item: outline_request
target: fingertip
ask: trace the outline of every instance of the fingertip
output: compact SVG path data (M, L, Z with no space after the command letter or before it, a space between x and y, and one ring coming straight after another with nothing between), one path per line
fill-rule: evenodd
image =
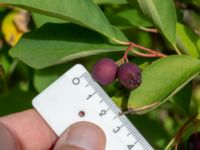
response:
M69 146L73 146L78 148L80 148L76 150L82 149L87 150L105 150L106 140L105 134L104 133L101 128L96 125L92 123L86 122L80 122L74 124L67 129L59 139L56 144L54 150L60 150L64 147Z
M4 124L12 133L17 138L20 143L21 148L27 150L35 150L35 149L39 150L50 149L53 145L57 139L57 137L55 133L53 131L37 112L33 109L31 109L25 111L13 114L0 118L0 123Z

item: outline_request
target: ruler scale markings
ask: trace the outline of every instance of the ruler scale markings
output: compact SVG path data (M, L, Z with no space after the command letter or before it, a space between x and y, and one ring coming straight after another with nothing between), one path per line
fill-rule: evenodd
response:
M99 94L100 97L104 102L107 97L105 95L101 94Z
M133 132L132 125L126 121L126 126L129 132L127 135L128 136L132 134Z
M122 115L118 114L112 119L116 119Z
M130 127L132 131L131 132L131 133L141 145L143 143L143 139L142 141L138 134L137 130L135 130L135 127L134 129L131 125Z
M135 141L132 145L129 145L127 146L129 150L130 150L135 147L135 146L138 142L139 141Z
M83 73L80 77L79 75L79 79L87 75L87 72Z
M94 89L97 90L98 90L97 84L94 83L96 82L92 82L91 84Z
M103 90L99 90L98 93L98 94L101 98L101 101L98 103L100 103L104 102L107 97L106 96L102 91Z
M104 100L108 106L112 109L115 114L117 114L117 117L120 111L119 110L121 109L117 110L115 105L107 94L101 90L101 87L93 81L94 80L90 77L89 73L87 77L92 79L89 81L91 81L90 85L91 84L93 88L96 88L94 89L100 91L100 95L103 101L104 98ZM100 102L102 102L101 100Z
M121 117L119 118L122 123L124 124L128 124L127 120L126 119L125 115L121 115Z
M115 107L116 107L109 97L105 92L103 92L102 88L95 82L94 81L88 73L88 76L86 77L90 78L90 82L92 83L90 83L93 88L97 91L102 91L100 92L101 96L100 94L101 98L103 98L106 103L110 108L111 106L111 108L116 114L116 110Z
M99 93L102 95L100 95L102 99L105 98L104 101L108 106L109 107L111 108L113 112L117 115L121 112L121 110L115 106L114 102L112 102L110 98L106 93L102 91L100 86L94 82L94 81L90 75L88 73L87 76L88 82L90 82L90 84L94 89L96 92L97 90L102 92ZM130 134L131 134L137 139L140 144L144 144L144 141L146 144L146 140L145 142L142 138L141 140L141 136L135 127L134 129L132 125L130 122L126 117L125 115L121 115L123 116L122 119L119 120L125 125L125 124L129 125L129 128L127 128L130 132ZM116 130L113 131L117 132L121 129L120 128L119 126ZM145 146L148 147L149 147L149 145ZM130 131L131 129L133 131Z
M109 101L111 100L107 98L106 97L105 102L108 106L112 108L112 111L114 107L111 101Z
M90 78L90 76L87 71L86 73L85 71L84 76L86 78Z
M113 130L114 133L118 133L124 125L123 123L121 126L118 126L115 128Z
M122 115L124 116L121 120L120 118L121 123L122 121L124 125L127 124L130 126L128 130L132 129L130 130L133 130L129 132L132 133L137 133L136 135L134 134L135 138L139 141L140 144L144 144L144 142L146 143L147 142L142 140L141 137L141 136L137 130L138 129L134 129L130 123L127 119L128 118L124 118L125 116L126 115ZM108 106L112 109L114 113L118 115L119 114L121 110L119 109L118 111L115 106L115 105L107 95L106 93L102 91L101 94L101 96L100 94L101 98L107 98L104 100ZM88 78L91 78L89 81L92 83L90 83L95 90L97 90L101 91L102 90L99 90L101 87L93 81L93 80L88 74ZM115 131L114 129L115 133L119 131L121 127L118 127ZM148 148L149 146L150 145L145 146ZM103 94L103 97L102 96Z
M89 81L88 84L85 85L86 89L90 84Z
M89 82L87 83L91 83L89 84L93 83L93 80L87 72L86 73L84 76L84 78Z
M109 108L105 109L102 109L99 114L100 117L101 115L101 117L107 114L107 112L111 109Z
M108 98L107 95L105 95L100 89L101 92L98 94L102 97L101 98L107 99Z
M132 124L131 124L127 121L126 116L125 118L123 114L122 117L123 117L122 122L124 122L124 125L125 123L127 128L131 133L133 129L132 128Z
M98 85L93 81L92 80L91 85L94 89L95 91L99 91Z
M90 93L86 99L88 100L98 92L96 91L91 94Z
M145 138L144 140L144 138L139 132L132 124L127 118L124 119L126 119L128 124L130 124L133 131L132 134L145 148L146 149L150 149L151 147L147 142Z
M106 99L107 98L105 94L104 94L100 89L98 93L101 98Z
M132 134L132 132L130 132L126 135L128 136Z
M104 100L105 102L105 99L109 98L108 97L101 89L98 84L96 84L90 76L88 73L85 77L88 82L88 84L92 86L96 92L95 93L97 92L101 98L102 100L100 102L101 104ZM110 106L109 107L110 109Z
M101 90L99 90L99 89L94 82L91 77L87 74L88 75L84 76L88 83L86 86L87 88L90 84L92 86L95 91L92 95L91 93L87 99L91 98L94 94L101 92Z
M119 109L120 111L119 107L117 110L115 105L113 101L112 103L111 97L110 99L107 94L104 92L104 94L106 97L106 99L104 100L106 104L110 107L111 107L111 108L116 115L120 112Z
M104 99L100 99L102 100L98 102L100 103L104 102Z

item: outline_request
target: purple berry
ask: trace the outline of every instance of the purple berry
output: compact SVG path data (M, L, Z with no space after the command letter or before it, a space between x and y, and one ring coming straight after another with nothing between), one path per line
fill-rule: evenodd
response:
M115 61L109 58L105 58L100 60L93 66L92 73L92 77L98 82L102 85L106 85L111 83L112 82L116 79L116 75L118 67L115 63Z
M194 133L189 137L188 142L188 150L200 150L200 132L195 132L197 133Z
M141 71L137 65L133 63L124 63L126 64L122 64L119 68L117 74L118 79L121 84L126 88L131 90L136 88L137 87L141 84Z

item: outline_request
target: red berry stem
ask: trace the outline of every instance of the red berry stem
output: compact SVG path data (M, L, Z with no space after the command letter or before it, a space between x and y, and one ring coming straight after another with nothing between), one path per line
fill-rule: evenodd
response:
M115 64L119 65L124 63L124 59L122 57L121 59L115 62Z
M126 50L122 58L123 59L127 62L129 62L128 59L128 52L131 51L132 47L133 49L133 45L131 43Z
M142 46L134 43L132 42L127 42L126 45L128 45L128 48L126 49L124 54L122 58L115 63L118 64L123 64L125 62L129 62L128 58L128 54L130 51L138 56L150 58L156 57L160 57L162 58L168 56L154 50L152 50L148 48ZM138 48L147 52L149 53L142 53L138 51L133 50L133 48Z
M150 53L154 54L154 57L165 57L167 56L154 50L152 50L148 48L142 46L134 43L133 42L129 43L134 46L132 47L135 47Z
M150 58L155 57L159 57L157 55L153 54L146 54L133 50L131 50L133 53L139 56Z

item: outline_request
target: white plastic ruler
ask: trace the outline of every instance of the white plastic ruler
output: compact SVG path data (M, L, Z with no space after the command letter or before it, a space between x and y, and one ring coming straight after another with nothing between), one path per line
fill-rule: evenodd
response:
M105 133L107 142L106 146L106 150L154 150L151 146L127 118L125 115L119 115L121 111L113 102L111 99L104 91L92 78L89 72L81 65L77 64L65 73L47 88L44 91L34 98L33 105L35 108L54 131L59 137L70 125L80 121L88 121L93 123L99 126Z

